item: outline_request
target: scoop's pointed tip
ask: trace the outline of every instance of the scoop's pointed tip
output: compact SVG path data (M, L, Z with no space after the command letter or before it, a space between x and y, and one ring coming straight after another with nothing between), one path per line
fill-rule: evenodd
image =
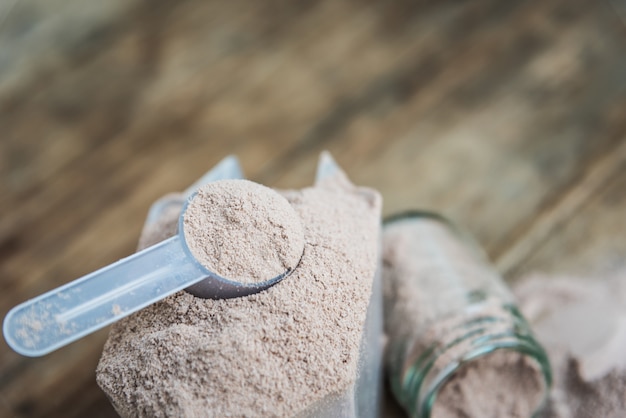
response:
M338 165L332 156L327 150L321 152L318 162L315 180L316 183L318 183L337 174L342 172L341 168Z
M204 185L214 181L228 179L244 179L245 177L238 158L232 154L225 157L180 194L169 194L157 200L150 208L144 226L144 230L149 226L154 224L157 220L161 218L164 212L168 207L175 206L182 207L184 201Z
M184 194L188 196L204 185L214 181L226 179L243 179L245 177L238 158L232 154L225 157L193 184L185 190Z
M244 178L244 174L237 156L233 154L231 154L222 159L215 168L222 166L224 166L225 171L231 175L231 178Z

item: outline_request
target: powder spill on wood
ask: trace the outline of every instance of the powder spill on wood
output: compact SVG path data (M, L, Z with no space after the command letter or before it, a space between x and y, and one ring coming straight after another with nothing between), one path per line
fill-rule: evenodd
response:
M224 300L201 299L184 292L177 293L115 324L112 329L97 370L97 381L110 398L117 411L124 417L137 416L292 416L330 394L339 392L355 382L360 341L377 261L380 203L379 195L372 190L351 186L340 175L335 182L324 182L316 187L283 193L301 219L304 231L305 247L300 264L290 276L266 291L246 297Z
M538 418L625 418L626 411L626 273L622 272L612 277L594 280L577 278L536 275L523 279L514 289L520 301L520 308L531 322L540 340L548 350L554 373L554 386L548 407Z
M201 187L186 209L184 216L184 234L186 242L191 252L201 264L211 271L225 278L242 283L255 283L267 281L295 268L301 258L304 245L304 238L300 218L286 199L272 189L247 180L222 180L207 184Z

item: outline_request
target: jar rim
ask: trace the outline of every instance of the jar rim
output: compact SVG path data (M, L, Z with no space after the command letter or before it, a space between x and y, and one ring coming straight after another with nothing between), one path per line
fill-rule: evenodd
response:
M527 337L518 335L514 335L507 339L492 341L473 348L464 354L462 358L439 371L427 388L415 391L414 384L401 385L404 390L410 390L415 396L405 396L407 409L413 417L430 418L438 393L443 387L454 375L460 369L473 361L501 350L508 350L527 356L536 363L543 379L544 393L542 400L537 406L536 411L540 410L548 400L549 389L552 385L552 375L549 360L545 351L531 336ZM428 372L423 373L424 378ZM411 371L412 366L406 372ZM438 356L431 361L434 362Z

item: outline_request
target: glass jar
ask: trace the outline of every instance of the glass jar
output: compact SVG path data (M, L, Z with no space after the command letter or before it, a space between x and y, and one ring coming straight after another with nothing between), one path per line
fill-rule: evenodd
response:
M383 303L381 285L380 268L374 278L372 290L367 310L365 323L361 337L358 363L355 382L339 393L330 395L311 406L303 413L297 416L301 418L378 418L380 414L382 381L382 353Z
M471 238L441 216L427 212L411 212L392 217L385 222L383 233L383 271L385 315L385 330L388 336L387 359L391 389L399 403L412 417L429 418L443 388L462 368L500 350L508 350L520 358L541 386L528 408L528 417L545 403L551 382L551 372L546 352L535 339L527 322L516 307L513 296L501 278L489 264L484 254Z

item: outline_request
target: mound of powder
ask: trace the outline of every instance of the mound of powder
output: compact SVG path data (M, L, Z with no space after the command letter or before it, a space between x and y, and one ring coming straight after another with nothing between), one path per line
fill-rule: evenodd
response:
M200 299L186 292L179 292L114 324L97 369L97 381L122 417L205 417L295 416L323 399L351 387L357 378L360 344L378 258L378 238L381 201L377 193L369 189L356 188L338 176L334 182L326 181L315 187L283 193L301 220L304 234L304 251L298 267L284 280L265 291L251 296L224 300Z
M610 278L594 280L575 278L535 275L521 280L514 290L520 301L520 308L532 324L539 339L547 350L553 367L554 383L548 407L540 414L540 418L622 418L626 416L626 322L626 274L622 273Z
M222 180L203 185L186 208L184 215L184 236L188 247L197 260L209 270L225 278L242 283L257 283L269 280L295 268L300 260L304 246L304 236L299 216L285 198L270 188L247 180Z

